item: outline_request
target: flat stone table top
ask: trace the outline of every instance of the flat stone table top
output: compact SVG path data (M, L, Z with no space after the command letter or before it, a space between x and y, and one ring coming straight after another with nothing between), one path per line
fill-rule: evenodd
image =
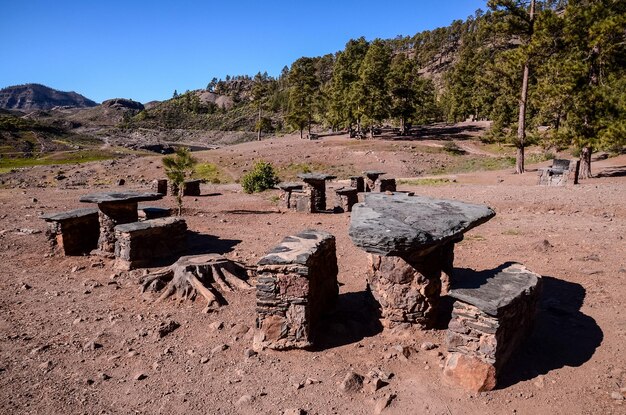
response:
M456 299L472 305L492 316L497 316L500 309L508 305L528 291L534 289L539 283L541 276L528 270L522 264L514 263L498 271L484 271L467 275L460 274L455 276L453 286L448 295Z
M127 203L158 200L162 198L164 194L149 192L130 192L106 192L90 194L80 197L80 202L95 203Z
M383 193L368 193L363 203L353 205L349 234L354 244L369 253L387 256L400 256L404 254L412 253L449 242L471 229L487 221L495 216L495 212L487 206L466 203L457 201L407 195L402 193L394 193L390 195Z
M356 193L357 191L358 190L354 187L342 187L335 189L335 191L338 194L345 194Z
M362 173L368 177L377 177L381 175L386 174L386 172L380 171L365 171Z
M303 183L293 182L282 182L278 184L278 188L282 190L287 191L298 190L303 188Z
M138 222L134 222L115 226L115 232L125 233L162 227L174 224L180 222L185 222L184 219L177 217L165 217Z
M329 238L335 238L330 234L323 231L309 229L292 236L288 236L283 239L280 244L275 247L257 263L261 266L266 265L280 265L297 264L306 265L312 254L316 252L318 245Z
M83 208L64 212L56 213L51 213L42 215L41 218L42 219L49 222L62 221L90 215L99 213L97 208Z
M331 180L336 178L336 176L328 174L322 173L300 173L302 174L298 174L298 177L306 182L309 181Z

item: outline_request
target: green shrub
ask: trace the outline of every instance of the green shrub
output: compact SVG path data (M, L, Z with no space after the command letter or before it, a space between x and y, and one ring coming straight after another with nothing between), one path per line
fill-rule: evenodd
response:
M445 151L454 155L462 155L466 153L463 149L459 147L456 143L452 141L448 141L443 147L444 151Z
M245 193L261 192L267 189L273 188L277 184L279 183L279 180L275 173L273 166L269 163L262 161L258 161L252 170L243 176L241 180L241 184Z

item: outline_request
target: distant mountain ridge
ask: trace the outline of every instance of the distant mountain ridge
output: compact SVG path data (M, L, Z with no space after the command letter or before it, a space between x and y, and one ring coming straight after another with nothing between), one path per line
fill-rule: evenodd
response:
M84 108L94 107L99 104L73 91L69 92L59 91L40 84L25 84L21 85L7 87L0 90L0 108L26 111L43 110L48 110L59 106L63 107Z

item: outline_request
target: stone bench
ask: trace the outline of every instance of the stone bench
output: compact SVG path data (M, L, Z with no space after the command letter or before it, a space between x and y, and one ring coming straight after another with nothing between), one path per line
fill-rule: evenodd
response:
M170 217L147 220L115 226L115 235L116 239L115 246L116 269L127 270L148 266L163 259L171 258L183 252L186 248L186 233L187 227L186 222L181 218Z
M359 192L364 192L365 190L365 182L363 177L361 176L350 176L350 187L356 188L358 193Z
M446 343L449 354L444 367L443 377L448 383L458 385L476 392L491 390L496 386L498 375L509 358L515 351L521 342L530 335L534 324L541 285L541 276L530 271L520 264L512 264L503 269L455 276L456 281L448 295L456 300L453 305L452 315L446 334Z
M151 190L154 192L159 193L163 195L167 195L168 191L168 180L166 179L156 179L151 182Z
M257 269L256 308L257 313L256 332L254 339L254 349L259 350L266 348L279 349L302 348L310 347L315 341L316 327L323 313L329 310L334 304L338 295L337 275L338 271L334 236L326 232L314 230L306 230L296 235L285 237L280 244L259 261Z
M580 162L579 160L554 159L551 167L543 168L538 169L538 184L548 186L564 186L569 183L578 184L578 181Z
M310 213L326 212L326 181L331 180L336 178L336 176L323 173L302 173L297 176L302 180L303 180L306 186L305 193L310 193L311 200Z
M299 195L291 197L294 195L294 192L299 194L303 193L304 184L295 182L282 182L278 184L278 188L283 192L280 197L283 205L286 209L291 210L297 210L297 202L300 198Z
M99 229L98 208L84 208L59 213L47 214L40 217L48 223L48 228L46 234L52 250L61 252L65 255L80 255L87 254L98 247Z
M353 187L342 187L335 190L336 197L335 208L335 212L351 212L354 204L358 203L358 190Z
M171 215L171 211L169 208L153 207L138 207L138 214L139 220L148 220L160 218L167 217Z
M200 180L188 180L183 183L183 196L201 196L200 185L203 181L199 179ZM178 187L175 183L171 182L169 186L169 189L172 195L178 195Z

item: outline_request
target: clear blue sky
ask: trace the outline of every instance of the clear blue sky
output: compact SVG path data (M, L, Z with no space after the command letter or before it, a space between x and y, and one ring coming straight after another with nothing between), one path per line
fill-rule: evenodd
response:
M486 0L413 0L383 1L323 0L301 3L296 0L285 1L97 0L0 0L0 88L23 83L39 83L64 91L75 91L98 102L115 97L129 98L143 102L170 98L175 89L181 92L205 87L212 77L223 78L227 75L250 74L266 71L276 77L282 68L302 56L319 56L341 50L349 39L364 36L368 40L414 34L421 31L447 25L456 19L465 19L479 8L486 9Z

